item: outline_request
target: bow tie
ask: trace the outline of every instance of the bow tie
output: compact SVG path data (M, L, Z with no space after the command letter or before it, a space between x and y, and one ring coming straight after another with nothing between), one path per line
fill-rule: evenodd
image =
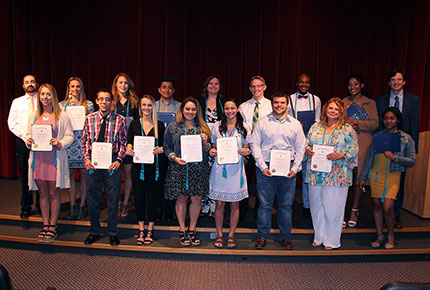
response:
M299 94L298 96L299 100L301 98L307 99L309 97L307 95L303 95Z

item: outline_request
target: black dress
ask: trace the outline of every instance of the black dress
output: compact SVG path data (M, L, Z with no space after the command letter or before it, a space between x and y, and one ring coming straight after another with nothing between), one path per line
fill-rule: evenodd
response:
M129 99L123 104L118 100L114 111L119 114L125 117L126 119L126 123L128 126L127 119L130 118L134 120L139 119L139 115L138 106L132 108L132 105ZM127 155L124 161L124 164L132 164L132 157Z

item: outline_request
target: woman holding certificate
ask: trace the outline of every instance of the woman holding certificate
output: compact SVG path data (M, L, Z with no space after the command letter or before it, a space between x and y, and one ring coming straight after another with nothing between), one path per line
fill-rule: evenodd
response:
M181 246L200 245L200 240L196 233L196 225L200 213L202 196L207 196L209 189L209 176L210 172L208 164L208 152L210 148L209 137L210 139L210 131L207 125L204 121L200 105L196 99L192 97L187 97L181 105L176 118L175 122L170 123L166 130L164 137L164 147L165 153L170 161L168 168L165 186L165 191L166 199L172 200L176 199L176 212L179 225L179 237ZM185 219L187 211L187 205L189 198L191 201L189 212L190 222L188 230L186 232Z
M306 150L308 156L306 176L305 182L309 183L309 194L311 215L315 234L312 246L317 247L324 244L326 250L331 250L341 247L340 241L346 201L348 192L348 188L352 183L352 173L358 153L358 146L357 135L354 129L346 121L346 111L340 98L332 98L323 106L320 121L315 123L310 129L308 134Z
M359 187L360 177L364 164L366 161L372 141L373 131L377 129L379 124L378 114L376 104L374 100L370 99L363 95L364 82L359 75L352 75L347 78L347 86L348 96L343 99L344 106L347 111L347 123L353 127L358 136L359 151L358 158L358 164L354 171L353 191L354 193L353 204L348 224L349 227L356 227L359 214L359 208L362 192ZM342 226L346 226L346 222L344 222Z
M400 185L401 172L404 172L408 166L413 166L416 160L415 153L415 145L412 137L403 131L403 123L401 111L394 107L389 107L383 114L383 123L384 130L377 133L374 137L369 157L366 162L360 178L360 187L364 191L364 185L368 178L370 169L370 180L371 196L373 200L374 212L374 217L378 238L370 244L373 248L377 248L381 247L385 239L383 231L383 217L385 217L385 221L388 233L388 239L384 246L387 250L395 247L394 236L394 204Z
M163 122L159 121L155 109L155 101L153 97L149 95L144 95L140 101L139 111L141 118L133 120L130 125L127 136L127 147L126 154L130 156L134 156L132 167L132 177L136 214L139 226L139 231L136 243L138 245L150 245L154 241L153 230L154 223L156 219L157 211L160 205L162 196L161 194L164 183L167 165L167 161L163 150L164 133L165 129ZM148 221L148 227L145 233L144 222Z
M38 241L45 242L53 242L57 237L57 221L60 210L61 204L59 188L70 188L69 171L67 157L67 149L73 142L73 130L71 122L67 114L63 113L58 104L58 98L55 88L49 84L43 84L38 91L38 104L36 112L29 117L29 124L25 139L27 147L32 149L29 159L29 186L30 190L39 190L40 196L40 205L43 222L43 228L39 233L37 237Z
M80 220L86 216L86 208L85 206L87 193L86 190L86 183L85 178L86 174L85 165L83 160L81 143L84 123L86 115L94 111L94 106L92 102L86 99L83 83L81 79L77 77L70 77L67 83L65 100L59 103L61 109L67 113L72 122L74 137L74 141L67 151L70 179L70 187L68 191L70 199L70 211L66 219L71 220L76 219ZM79 208L76 202L76 196L75 173L75 169L79 169L80 187L79 185L80 197L80 201Z
M230 228L226 247L231 249L236 248L237 244L234 234L239 220L239 201L248 197L246 177L243 160L242 156L246 156L251 153L249 146L250 131L244 123L241 114L238 114L239 108L236 99L227 99L224 104L224 113L221 121L216 122L212 130L212 141L214 148L210 149L209 155L213 157L217 156L217 161L213 164L210 177L210 184L209 197L216 201L215 218L217 236L213 244L217 248L223 248L224 246L222 229L223 225L225 203L230 202Z
M138 108L139 104L139 100L135 92L135 87L133 82L129 76L125 73L118 73L114 79L112 86L113 101L111 109L126 118L126 126L128 128L132 120L139 119L139 112ZM129 206L128 205L132 187L131 172L131 167L133 162L131 156L127 156L123 163L124 165L124 200L121 204L121 199L120 197L118 215L124 217L128 215Z

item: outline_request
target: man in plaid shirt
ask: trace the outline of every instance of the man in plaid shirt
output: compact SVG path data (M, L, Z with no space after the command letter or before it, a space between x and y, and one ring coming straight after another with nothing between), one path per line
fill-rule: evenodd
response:
M98 240L100 236L100 205L102 194L102 184L105 183L105 190L108 208L108 226L107 231L110 237L110 245L119 245L120 241L118 235L117 223L118 217L118 203L120 194L121 182L121 164L125 157L127 132L125 118L111 110L112 98L112 93L107 89L98 90L96 102L100 110L86 116L82 140L82 148L85 165L87 172L86 178L87 192L87 196L91 226L89 235L84 242L86 244L91 244ZM91 159L92 146L94 142L104 142L112 144L112 162L108 169L96 169Z

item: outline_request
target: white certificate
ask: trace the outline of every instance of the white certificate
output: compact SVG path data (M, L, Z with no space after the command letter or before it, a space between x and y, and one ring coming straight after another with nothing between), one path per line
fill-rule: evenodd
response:
M39 125L33 124L32 127L32 137L34 141L34 142L31 147L32 152L33 151L52 151L52 144L51 146L50 141L52 138L52 125Z
M187 162L200 162L203 160L202 151L202 140L200 135L182 135L180 141L181 139L181 158Z
M83 130L85 119L85 106L67 106L66 108L66 112L71 121L73 129L74 130Z
M155 137L151 136L134 136L133 151L134 149L135 154L133 157L133 162L136 163L153 164L154 162L154 156L153 152L155 144Z
M328 159L327 160L327 155L333 152L334 152L334 146L318 145L314 144L312 148L315 154L312 156L311 163L311 170L315 171L324 172L331 172L332 166L332 161Z
M218 164L222 165L223 164L234 164L239 162L239 158L237 141L237 137L223 137L221 138L217 138L216 142L217 148L217 156Z
M96 142L92 143L92 150L91 159L92 163L96 169L108 169L109 167L112 163L112 145L111 143L99 142Z
M287 150L272 149L270 153L270 164L269 162L270 167L269 169L273 176L287 176L290 171L291 157L291 151Z

